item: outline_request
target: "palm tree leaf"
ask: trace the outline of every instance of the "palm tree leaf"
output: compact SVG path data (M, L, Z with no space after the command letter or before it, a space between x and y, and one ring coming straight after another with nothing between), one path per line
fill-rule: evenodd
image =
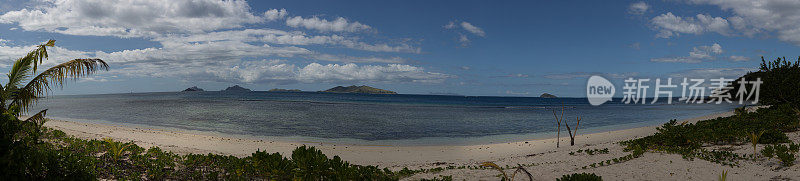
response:
M23 87L14 92L12 96L12 105L18 105L23 112L40 97L51 91L51 84L62 88L65 80L69 78L76 80L81 77L93 74L100 69L108 70L108 66L102 59L75 59L70 61L54 66L44 71L32 79Z
M25 122L30 122L34 123L38 126L40 127L41 126L45 123L46 119L45 117L47 109L45 109L34 115L26 119Z
M25 56L20 58L15 61L12 67L7 75L9 80L5 86L0 86L0 105L0 109L6 110L6 105L7 101L11 96L23 83L23 81L30 77L36 70L38 66L43 60L49 58L45 47L50 47L54 46L55 40L49 40L47 43L40 45L34 50L30 52Z

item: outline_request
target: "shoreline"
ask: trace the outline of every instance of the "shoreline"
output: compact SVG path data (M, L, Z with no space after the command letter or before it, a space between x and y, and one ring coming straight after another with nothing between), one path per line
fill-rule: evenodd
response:
M116 140L126 142L131 141L145 148L157 146L167 151L171 151L180 154L203 154L210 153L239 156L247 156L258 150L270 152L278 152L284 155L290 155L292 150L296 147L304 145L313 146L321 150L328 156L337 155L353 164L374 165L396 169L405 167L418 168L445 163L459 165L474 164L486 161L493 161L560 151L572 150L590 146L617 142L650 135L662 124L586 134L578 134L575 146L569 146L569 137L565 135L561 139L562 144L560 148L556 148L555 144L556 138L535 139L522 141L468 145L433 145L411 146L376 145L355 145L300 141L281 141L262 139L253 136L241 135L232 135L213 132L191 131L183 131L163 129L145 128L127 125L118 125L58 120L52 119L45 123L46 127L57 129L76 137L86 139L93 139L112 138ZM687 121L691 122L733 115L733 110L722 113L716 113L678 121Z

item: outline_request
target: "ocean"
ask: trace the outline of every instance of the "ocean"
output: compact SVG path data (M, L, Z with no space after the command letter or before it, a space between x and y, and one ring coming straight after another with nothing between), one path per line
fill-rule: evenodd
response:
M686 119L714 113L728 112L738 105L724 104L689 104L661 101L655 104L621 104L619 98L600 106L591 106L585 98L554 98L430 95L382 94L353 94L310 92L234 92L208 91L204 92L173 92L52 96L42 99L31 111L47 109L47 117L56 119L130 125L152 128L207 132L296 141L315 141L348 144L392 145L458 145L505 142L555 137L556 125L552 109L565 106L564 120L573 127L578 116L582 118L579 134L662 124L672 119ZM567 137L566 128L562 127L562 136Z

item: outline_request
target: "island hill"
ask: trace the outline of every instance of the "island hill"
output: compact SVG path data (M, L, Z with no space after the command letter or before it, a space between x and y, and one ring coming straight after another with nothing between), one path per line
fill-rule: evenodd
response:
M196 87L198 86L195 86L188 88L182 91L183 92L189 92L200 91L204 91L203 89Z
M245 88L238 85L234 85L234 86L229 87L221 91L229 91L244 92L248 92L252 90Z
M343 93L351 93L374 94L397 94L396 92L367 86L366 85L358 86L353 85L346 87L342 86L338 86L324 91L318 91L320 92ZM243 92L248 92L252 90L245 88L238 85L235 85L220 91ZM302 92L302 90L296 89L286 89L275 88L267 91L270 92ZM202 89L194 86L181 91L184 92L205 91Z
M365 85L359 86L352 85L347 87L339 86L323 91L319 91L322 92L343 93L355 93L374 94L397 94L396 92L392 91L386 90L370 87Z
M547 93L544 93L540 95L540 98L557 98L557 96Z

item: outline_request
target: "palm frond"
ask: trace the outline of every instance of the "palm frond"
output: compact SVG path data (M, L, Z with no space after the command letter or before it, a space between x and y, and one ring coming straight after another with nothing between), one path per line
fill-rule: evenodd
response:
M38 126L36 127L41 127L46 121L46 117L45 119L47 109L45 109L34 115L26 119L25 122L31 122Z
M16 60L14 64L8 74L9 81L4 88L13 89L17 88L21 85L24 80L37 70L39 64L41 64L44 60L48 58L46 47L53 47L56 40L49 40L46 44L38 45L36 49L30 52L25 56Z
M507 174L505 172L502 167L499 166L492 162L485 162L480 165L480 166L484 167L488 167L493 168L497 170L502 173L504 180L509 180L509 178Z
M51 90L51 84L62 88L65 80L71 78L75 80L81 77L93 74L100 69L108 70L108 66L102 59L75 59L70 61L54 66L44 71L32 79L23 87L14 92L12 96L13 102L10 104L19 106L23 112L41 96L43 96Z

